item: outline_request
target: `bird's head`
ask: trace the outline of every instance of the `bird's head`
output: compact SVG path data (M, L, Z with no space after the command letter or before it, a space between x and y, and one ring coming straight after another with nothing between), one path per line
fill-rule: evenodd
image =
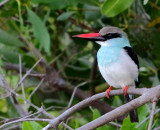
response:
M120 29L116 27L108 26L110 27L104 27L98 32L100 33L93 33L83 34L75 35L72 37L82 38L90 41L94 41L96 42L102 46L118 46L122 47L126 46L130 46L128 38L126 33Z

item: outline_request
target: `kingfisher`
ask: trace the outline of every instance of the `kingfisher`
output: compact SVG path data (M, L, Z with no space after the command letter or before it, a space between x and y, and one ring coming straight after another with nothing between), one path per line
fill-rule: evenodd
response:
M127 35L124 31L119 28L111 26L106 26L108 27L104 27L98 32L100 33L92 33L75 35L72 37L75 37L85 39L90 41L94 41L97 43L101 46L97 53L97 60L99 69L102 76L105 80L110 86L106 91L106 95L108 99L109 98L109 94L112 88L113 87L118 88L122 88L124 93L125 101L126 102L128 102L134 99L134 95L128 95L126 90L130 87L138 87L139 85L139 63L138 58L136 54L132 49ZM129 112L131 122L139 122L137 110L136 109Z

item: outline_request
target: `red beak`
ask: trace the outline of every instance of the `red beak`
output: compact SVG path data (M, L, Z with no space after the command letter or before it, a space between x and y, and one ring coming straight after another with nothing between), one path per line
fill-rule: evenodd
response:
M87 34L82 34L71 36L74 37L81 38L92 41L101 41L105 40L102 36L101 37L99 33L89 33Z
M82 34L71 36L74 37L85 38L89 38L96 37L100 36L99 33L89 33L87 34Z

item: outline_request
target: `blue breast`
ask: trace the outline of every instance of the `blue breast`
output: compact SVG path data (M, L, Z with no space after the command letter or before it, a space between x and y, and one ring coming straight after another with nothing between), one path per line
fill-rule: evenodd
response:
M98 64L100 66L106 66L106 67L111 65L113 63L119 60L120 55L121 51L122 48L126 46L130 47L130 45L129 41L127 37L121 37L123 38L119 38L111 39L109 40L104 42L105 45L106 43L106 46L102 45L97 54Z
M103 66L108 66L112 64L112 63L117 61L120 55L120 52L122 48L118 47L111 47L105 46L101 46L101 47L98 51L97 55L98 65Z

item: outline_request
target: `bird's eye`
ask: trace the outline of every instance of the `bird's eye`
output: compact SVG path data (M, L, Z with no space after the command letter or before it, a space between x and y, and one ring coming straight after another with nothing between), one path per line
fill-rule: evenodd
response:
M122 36L118 33L110 33L104 36L103 37L107 40L120 37Z
M109 38L112 38L113 36L113 34L109 33L111 34L107 34L108 39Z

